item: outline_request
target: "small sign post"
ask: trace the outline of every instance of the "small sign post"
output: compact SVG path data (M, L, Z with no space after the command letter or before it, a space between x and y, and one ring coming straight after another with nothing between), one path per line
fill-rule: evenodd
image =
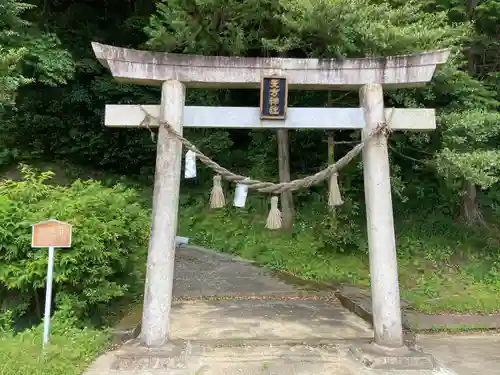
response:
M72 225L53 219L52 219L32 225L32 248L49 248L49 254L47 272L47 280L45 306L43 338L43 347L48 343L50 327L51 306L52 294L53 271L54 263L55 248L67 248L71 247L72 231Z

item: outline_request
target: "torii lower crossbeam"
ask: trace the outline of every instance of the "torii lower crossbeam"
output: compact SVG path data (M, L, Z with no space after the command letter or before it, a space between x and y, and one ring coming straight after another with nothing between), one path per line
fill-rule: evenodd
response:
M260 120L260 108L244 107L225 107L185 106L184 111L184 122L183 127L204 128L222 128L245 129L253 128L272 129L282 128L295 129L363 129L365 125L363 110L358 108L289 108L286 120ZM105 112L105 125L109 127L139 127L145 116L145 111L154 119L149 123L149 127L158 127L158 123L153 120L160 117L160 105L106 105ZM436 129L435 109L396 109L385 109L385 117L391 121L389 126L393 130L423 131Z

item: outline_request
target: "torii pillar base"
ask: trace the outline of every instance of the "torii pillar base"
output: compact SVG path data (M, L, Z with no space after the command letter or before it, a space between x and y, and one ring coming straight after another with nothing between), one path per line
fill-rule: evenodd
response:
M415 349L411 349L405 346L398 348L394 348L382 347L372 342L367 344L357 344L349 347L349 353L351 357L360 362L366 367L373 369L388 370L434 370L439 367L432 354L426 353Z

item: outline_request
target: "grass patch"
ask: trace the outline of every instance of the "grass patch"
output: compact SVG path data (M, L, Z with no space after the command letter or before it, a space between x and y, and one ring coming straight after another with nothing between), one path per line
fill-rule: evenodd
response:
M107 348L109 337L106 333L93 329L82 329L69 326L58 318L57 313L53 320L53 326L51 332L50 343L42 350L42 325L38 326L15 335L8 331L0 331L0 375L80 375L97 356Z
M453 222L442 215L427 215L425 221L398 214L396 218L398 257L402 298L406 299L415 310L430 313L452 312L457 313L491 313L500 312L500 274L497 270L498 263L494 254L498 251L497 241ZM369 266L364 229L357 234L363 240L352 240L350 244L358 242L360 247L348 249L344 246L339 246L326 235L318 232L318 227L325 226L321 215L304 216L299 213L292 233L275 232L264 229L265 212L261 207L239 210L230 207L217 211L209 210L199 205L184 205L180 211L180 234L190 237L193 243L253 260L271 269L282 270L304 278L322 281L334 281L370 287ZM326 225L325 232L330 231Z

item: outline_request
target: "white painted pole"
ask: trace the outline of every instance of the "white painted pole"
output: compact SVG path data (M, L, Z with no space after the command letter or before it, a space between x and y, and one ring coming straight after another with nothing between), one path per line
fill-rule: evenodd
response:
M182 144L172 136L168 132L164 127L160 127L158 134L151 231L149 244L141 334L141 342L148 347L156 347L165 343L168 339L172 296L179 195L182 154ZM183 115L185 100L185 88L183 84L177 81L168 81L163 83L162 90L160 118L171 125L177 132L182 133Z
M364 184L370 264L372 303L374 325L375 343L381 346L394 348L403 347L403 336L395 239L387 140L384 135L378 135L368 142L363 150ZM360 91L360 99L366 125L363 131L364 137L379 124L385 122L383 94L383 90L381 84L369 84L362 87Z
M47 344L49 340L50 323L51 313L52 289L53 278L54 256L55 251L53 247L49 247L49 253L47 271L46 293L45 302L44 324L43 337L43 347Z

